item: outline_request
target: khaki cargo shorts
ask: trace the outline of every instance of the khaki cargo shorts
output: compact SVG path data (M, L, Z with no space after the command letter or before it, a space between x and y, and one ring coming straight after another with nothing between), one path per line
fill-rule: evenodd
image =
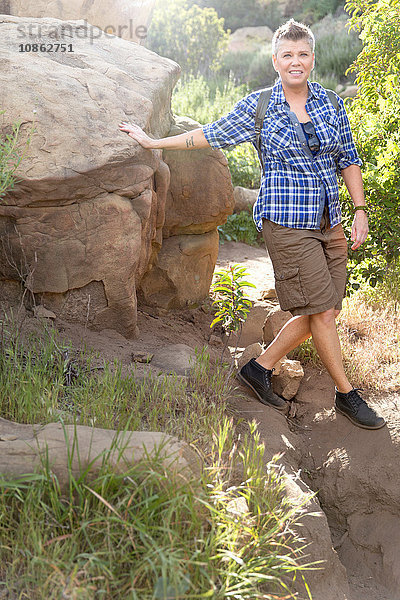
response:
M345 292L346 281L347 243L341 223L330 229L329 225L329 219L325 213L321 222L321 229L297 229L285 227L263 218L263 237L274 268L276 291L282 311L287 309L294 315L302 315L315 314L333 308L340 310Z

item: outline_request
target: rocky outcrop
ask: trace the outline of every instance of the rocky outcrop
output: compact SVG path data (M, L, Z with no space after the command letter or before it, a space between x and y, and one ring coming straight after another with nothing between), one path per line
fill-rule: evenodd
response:
M164 151L164 159L171 173L171 181L167 194L163 232L163 243L157 258L142 280L140 286L140 294L146 304L151 304L166 308L179 308L197 303L207 296L218 254L219 238L217 227L225 222L227 217L233 210L233 192L227 160L222 152L208 149L193 151ZM177 135L199 127L198 123L186 117L176 117L175 122L168 135Z
M152 13L156 0L99 0L88 2L84 0L70 0L66 3L55 0L0 0L0 13L24 17L56 18L64 21L83 19L93 26L88 28L88 36L95 40L111 35L115 35L141 44L146 37ZM97 28L103 31L106 35L102 34Z
M155 137L166 136L173 122L170 106L171 91L179 75L179 65L140 46L116 37L105 37L100 44L85 37L85 24L45 18L38 20L2 16L2 45L4 49L0 72L3 114L1 130L4 134L10 131L11 123L22 120L21 140L26 139L33 125L35 129L28 153L19 170L19 183L0 206L0 271L2 299L13 296L17 281L46 308L97 329L113 328L128 337L136 335L137 309L136 291L142 280L146 301L155 304L159 298L162 306L184 306L206 297L216 259L217 243L216 228L232 210L232 191L228 169L220 151L193 152L179 158L168 156L173 176L171 189L170 169L159 151L146 151L117 128L121 120L136 122ZM66 51L19 52L19 43L40 44L47 49L54 44L54 30L68 32ZM183 197L194 207L189 224L180 204L176 209L170 199L179 203ZM210 173L210 181L201 199L195 185L208 178L204 173ZM168 238L158 261L157 256L163 245L163 237ZM185 177L187 172L193 174L188 187Z
M62 489L67 489L70 475L78 479L87 469L94 478L105 460L111 468L123 472L127 465L140 462L156 454L172 472L181 473L199 472L200 464L195 453L186 444L171 436L160 432L137 432L125 431L121 432L78 425L63 425L59 423L51 423L44 426L19 424L0 418L0 472L3 477L15 478L24 474L32 473L42 464L47 464L56 476Z

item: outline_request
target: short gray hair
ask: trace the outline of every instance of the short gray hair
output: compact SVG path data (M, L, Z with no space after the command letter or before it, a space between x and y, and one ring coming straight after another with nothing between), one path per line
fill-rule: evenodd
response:
M284 39L292 41L298 41L303 39L307 40L311 48L312 52L314 52L315 46L315 38L311 30L308 26L293 19L291 19L279 27L275 32L272 39L272 54L276 56L277 48L280 41Z

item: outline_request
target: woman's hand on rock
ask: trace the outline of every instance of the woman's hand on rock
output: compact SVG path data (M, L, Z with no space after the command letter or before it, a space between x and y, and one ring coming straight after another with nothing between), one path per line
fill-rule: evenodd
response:
M120 131L125 132L132 138L138 142L142 147L148 149L155 148L155 140L149 137L138 125L130 123L123 122L119 124Z

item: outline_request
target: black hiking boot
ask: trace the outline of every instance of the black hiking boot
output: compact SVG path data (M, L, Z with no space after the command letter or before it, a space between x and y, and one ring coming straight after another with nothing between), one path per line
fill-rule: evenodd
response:
M378 416L374 410L368 406L364 399L360 396L359 391L362 391L354 387L349 393L341 393L336 388L335 407L337 411L345 416L356 426L367 429L381 429L386 423L383 418Z
M273 370L268 370L263 367L253 358L249 362L245 364L237 374L238 379L253 390L260 401L264 404L272 407L280 411L286 411L288 406L284 399L274 393L272 389L271 379Z

